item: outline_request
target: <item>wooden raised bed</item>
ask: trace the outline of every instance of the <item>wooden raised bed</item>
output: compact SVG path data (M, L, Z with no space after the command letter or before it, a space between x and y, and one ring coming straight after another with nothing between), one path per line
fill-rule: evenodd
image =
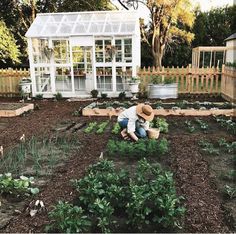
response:
M0 117L13 117L21 115L23 113L34 109L34 104L24 103L0 103Z
M180 109L176 110L168 109L154 109L154 114L158 116L166 116L170 115L183 116L201 116L220 115L231 116L235 116L235 110L233 109L213 109L207 110L187 109ZM111 108L106 109L92 108L84 108L82 111L82 115L85 116L109 116L110 118L113 116L117 116L125 109L123 108L115 108L117 109Z

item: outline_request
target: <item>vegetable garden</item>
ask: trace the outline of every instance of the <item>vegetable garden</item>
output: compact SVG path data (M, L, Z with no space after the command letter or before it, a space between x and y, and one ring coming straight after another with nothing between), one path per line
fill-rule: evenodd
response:
M0 232L159 232L223 232L236 231L236 183L236 143L235 139L236 131L236 125L235 118L223 116L156 116L151 126L160 128L160 137L156 140L141 140L136 143L121 140L120 129L115 117L89 117L81 116L81 109L91 102L43 101L34 101L38 108L32 112L10 119L2 118L0 126L2 133L0 137L0 144L4 147L0 162ZM169 108L177 106L191 108L188 103L179 100ZM153 101L153 105L162 107L168 104ZM229 103L224 103L222 108L233 108ZM202 108L201 104L196 102L193 108ZM205 102L205 107L211 104ZM23 133L25 137L21 139Z

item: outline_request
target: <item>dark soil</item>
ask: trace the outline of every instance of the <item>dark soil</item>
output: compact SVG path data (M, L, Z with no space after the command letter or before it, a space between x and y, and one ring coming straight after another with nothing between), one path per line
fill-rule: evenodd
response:
M185 197L184 205L187 209L185 220L184 232L223 232L236 231L228 225L224 211L223 205L228 203L224 200L215 183L215 179L210 168L210 163L199 150L198 143L203 136L216 137L229 135L223 131L211 131L205 135L200 129L196 132L191 134L186 131L184 121L194 118L180 117L168 117L167 119L170 124L169 133L164 136L171 142L170 147L169 158L163 161L166 165L171 168L174 174L178 194ZM47 183L42 188L40 194L33 198L29 198L19 212L14 213L14 217L6 227L0 230L2 232L43 232L46 224L49 223L47 212L51 210L58 200L74 201L76 195L75 191L70 182L71 179L79 179L84 175L87 167L98 160L100 153L104 151L106 144L111 135L110 130L101 136L94 133L86 134L79 129L73 132L78 138L81 145L78 151L74 152L63 165L58 167L53 174L48 179ZM24 133L28 139L32 136L53 136L56 131L65 131L72 135L72 131L66 130L64 127L72 123L87 123L95 120L100 121L108 118L92 118L73 116L73 113L80 108L89 104L89 102L69 102L39 101L34 103L40 108L23 116L11 118L0 118L0 124L1 130L0 143L6 151L19 143L19 139ZM43 210L39 212L32 218L29 214L30 209L34 208L34 204L37 199L42 200L45 204L47 211ZM213 120L209 120L211 129L216 127ZM235 138L229 136L231 140ZM121 160L118 160L121 166Z

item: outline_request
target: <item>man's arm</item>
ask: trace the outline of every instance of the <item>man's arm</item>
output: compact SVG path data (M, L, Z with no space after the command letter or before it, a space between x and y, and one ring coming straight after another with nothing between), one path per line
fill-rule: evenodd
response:
M136 136L134 132L131 132L127 134L133 139L133 140L137 142L138 141L138 137Z

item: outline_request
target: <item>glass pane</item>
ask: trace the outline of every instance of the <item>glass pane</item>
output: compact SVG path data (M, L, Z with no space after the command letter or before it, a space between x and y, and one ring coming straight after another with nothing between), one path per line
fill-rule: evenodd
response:
M53 53L53 50L48 47L48 40L44 39L34 39L32 40L33 54L33 61L35 64L42 63L49 63L51 57Z
M51 88L50 73L50 68L48 67L38 67L36 68L35 69L36 88L36 91L41 93L44 92L51 92Z
M70 67L57 67L55 73L55 79L56 91L72 91L71 74L70 76L71 70L70 72Z
M54 42L53 40L54 54L54 59L55 63L57 63L64 64L69 63L69 42L66 40L55 40Z
M97 85L97 89L102 92L105 91L112 91L112 68L110 67L97 67L96 69Z

